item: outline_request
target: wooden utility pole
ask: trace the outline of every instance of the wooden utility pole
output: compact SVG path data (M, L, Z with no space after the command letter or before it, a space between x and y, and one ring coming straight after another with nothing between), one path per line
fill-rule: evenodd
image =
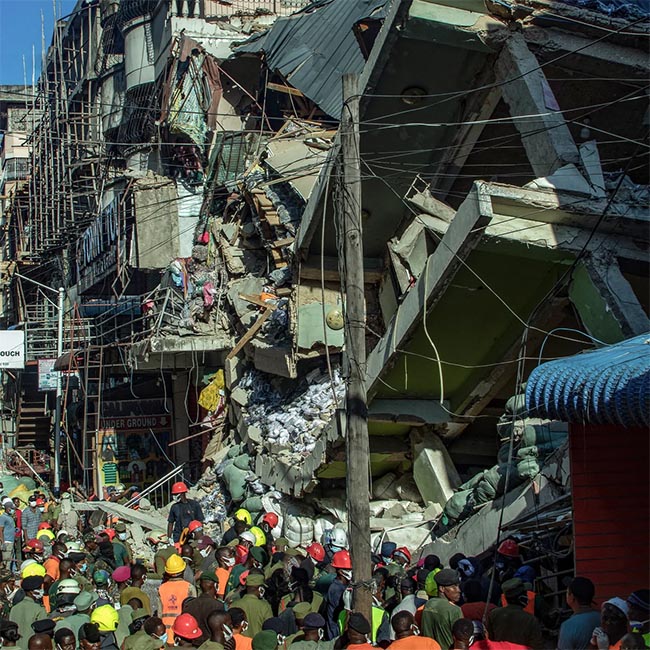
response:
M342 169L342 185L338 207L339 231L343 239L341 275L345 284L345 349L348 367L346 403L347 498L350 545L353 567L354 592L353 607L371 620L372 597L369 587L371 577L371 560L369 494L369 448L367 415L365 326L366 320L364 285L359 127L359 74L344 74L343 79L343 96L344 102L340 126Z

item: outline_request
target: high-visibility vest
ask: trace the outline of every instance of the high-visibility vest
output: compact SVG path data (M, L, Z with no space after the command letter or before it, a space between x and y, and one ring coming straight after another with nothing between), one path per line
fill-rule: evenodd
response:
M527 591L528 602L524 610L528 613L534 616L535 614L535 601L536 593L533 591ZM503 607L507 606L507 602L505 597L502 593L501 599L501 603Z
M371 639L373 644L376 643L377 635L385 614L385 610L373 604L371 615ZM339 615L338 623L341 634L344 632L346 625L349 612L347 610L343 610Z
M220 598L223 598L226 592L226 588L231 574L231 569L222 567L215 568L215 574L218 579L218 583L217 594Z
M175 620L182 612L182 604L189 594L190 583L182 579L180 580L170 580L162 584L159 588L159 593L161 605L161 613L160 617L165 625L168 635L168 644L174 645L174 637L172 629Z

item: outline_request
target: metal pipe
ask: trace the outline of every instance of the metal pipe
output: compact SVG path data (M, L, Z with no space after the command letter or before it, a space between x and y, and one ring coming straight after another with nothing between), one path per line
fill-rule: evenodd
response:
M142 498L146 496L156 489L162 485L171 478L177 474L181 472L185 464L185 463L176 467L169 472L164 476L153 483L139 494L138 497L129 499L125 504L125 507L129 507L133 505Z
M62 407L62 371L57 371L56 392L55 426L54 435L54 493L57 498L60 493L60 447L61 429ZM57 358L61 358L63 351L63 333L64 311L65 289L61 286L58 291L58 325L57 348Z

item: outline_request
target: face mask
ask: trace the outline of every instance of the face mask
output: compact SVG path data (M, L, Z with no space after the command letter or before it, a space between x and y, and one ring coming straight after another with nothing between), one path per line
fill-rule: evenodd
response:
M118 539L123 541L127 539L127 533L125 532L123 533L119 533L118 535Z
M418 626L416 625L412 625L411 628L410 628L414 635L419 636L420 634L420 630Z
M245 632L248 628L248 621L243 621L241 627L242 632Z
M206 558L210 553L210 549L208 546L207 548L201 549L199 551L202 556L202 557Z
M318 636L319 640L323 640L324 634L324 633L323 629L319 629L318 632Z
M36 506L36 502L31 502L30 500L29 505L31 508L35 508Z
M285 640L285 636L281 634L278 634L277 637L277 642L279 646L282 646L284 644Z
M228 625L224 624L222 626L224 637L226 641L230 640L233 636L233 631Z
M260 587L259 590L259 598L261 599L263 598L265 593L265 589L264 587Z
M43 513L45 510L45 508L44 507L40 507L38 508L39 512Z
M42 589L37 589L32 591L33 598L36 600L39 600L43 598L44 594L44 590Z
M203 528L198 528L193 531L193 535L196 537L198 537L202 535Z
M348 570L347 569L343 570L340 570L341 575L346 579L348 580L352 580L353 574L352 575L352 570Z
M163 644L164 646L167 642L168 638L168 634L166 631L164 634L158 637L157 637Z
M231 557L227 557L223 559L223 561L226 567L233 567L235 564L235 558Z
M79 568L79 569L82 573L86 571L88 567L87 563L83 563Z
M469 637L468 644L470 647L474 642L475 639L473 635Z

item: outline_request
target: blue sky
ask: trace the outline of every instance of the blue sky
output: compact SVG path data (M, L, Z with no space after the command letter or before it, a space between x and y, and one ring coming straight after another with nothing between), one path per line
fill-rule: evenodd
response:
M25 65L27 72L27 83L31 84L32 68L32 44L35 49L35 75L38 80L41 58L41 10L44 18L46 49L51 42L54 20L54 0L0 0L0 84L20 84L24 83L23 62L23 54L25 58ZM55 0L57 16L64 16L71 12L76 4L75 0Z

